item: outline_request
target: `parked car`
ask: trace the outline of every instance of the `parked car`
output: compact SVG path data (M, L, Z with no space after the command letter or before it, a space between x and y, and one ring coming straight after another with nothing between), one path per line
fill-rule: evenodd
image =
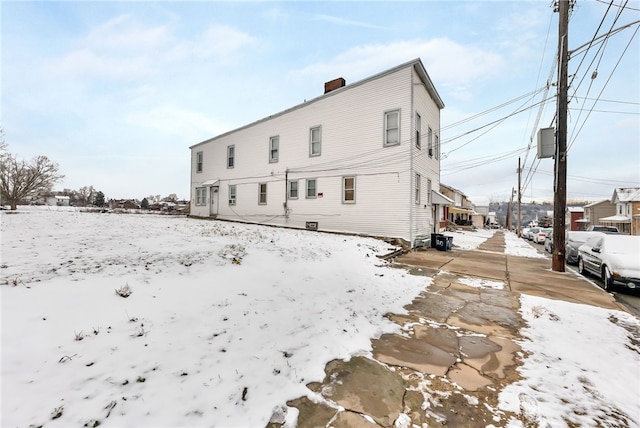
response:
M527 239L532 242L534 234L538 233L540 229L541 228L535 227L531 228L530 228L527 235Z
M584 244L579 247L578 264L578 269L581 274L591 273L601 279L605 290L611 290L618 284L633 289L640 287L640 236L613 234L604 234L600 236L594 236L588 239Z
M527 239L528 233L530 229L531 228L525 228L521 229L520 237L524 239Z
M553 233L549 233L545 238L544 243L544 247L545 251L551 254L552 252L553 254Z
M605 234L601 232L573 231L569 231L566 233L565 250L565 257L566 263L574 265L578 264L578 248L586 242L590 238L594 236L601 236Z
M592 225L587 228L587 231L596 231L608 233L619 233L619 231L617 227L610 226Z
M539 244L543 244L547 235L552 235L552 229L550 228L540 228L538 231L533 234L532 242Z

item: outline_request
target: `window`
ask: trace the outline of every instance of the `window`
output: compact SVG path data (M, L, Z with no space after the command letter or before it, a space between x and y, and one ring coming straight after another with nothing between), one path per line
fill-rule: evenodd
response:
M208 188L202 187L198 188L196 188L196 205L206 205L206 189Z
M434 136L435 154L435 159L440 159L440 146L439 137L436 133Z
M318 126L310 129L310 156L319 156L321 153L321 127Z
M298 180L290 180L289 183L289 191L288 193L289 199L298 199Z
M231 145L227 147L227 168L234 168L235 162L235 145Z
M400 143L399 134L399 111L395 110L397 111L385 112L385 135L384 144L385 146L396 145Z
M427 182L427 203L430 204L431 204L432 183L431 180L432 179L428 179Z
M269 144L269 162L272 163L277 163L279 159L279 136L272 136L274 137L270 137Z
M259 198L258 202L261 206L267 203L267 183L259 183Z
M355 203L355 178L353 175L348 177L343 177L343 203Z
M306 198L317 198L317 179L307 179L306 182Z
M415 174L415 202L416 204L420 204L421 198L420 199L421 194L420 189L420 184L421 178L420 174Z
M235 206L236 204L236 185L229 185L228 191L229 193L229 197L228 204L231 206Z
M196 153L196 171L197 173L201 173L203 170L203 152L201 151Z
M415 144L416 148L420 149L421 147L421 116L417 113L416 113L415 134Z
M433 133L431 128L429 126L428 131L428 155L429 157L433 157L433 151L434 153L433 146Z

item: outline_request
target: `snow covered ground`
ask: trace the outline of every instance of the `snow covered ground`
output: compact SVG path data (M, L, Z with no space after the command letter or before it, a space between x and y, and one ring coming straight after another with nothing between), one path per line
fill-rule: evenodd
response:
M309 394L306 383L323 380L325 363L333 359L370 354L370 338L399 329L382 316L388 312L398 312L432 281L394 268L375 256L392 250L386 243L371 239L166 216L85 213L70 209L20 207L17 213L1 212L0 300L2 328L0 413L2 426L117 426L156 427L213 426L262 427L268 422L273 410L288 400ZM502 392L504 410L523 409L542 425L565 426L563 400L569 395L583 421L597 413L604 425L614 425L603 410L604 402L630 426L640 425L638 320L625 313L524 296L522 314L529 323L522 346L530 355L520 369L524 379ZM472 250L495 232L479 231L474 234L455 234L454 245ZM535 249L518 248L519 240L507 234L507 251L537 258ZM289 421L295 420L295 411L289 411Z

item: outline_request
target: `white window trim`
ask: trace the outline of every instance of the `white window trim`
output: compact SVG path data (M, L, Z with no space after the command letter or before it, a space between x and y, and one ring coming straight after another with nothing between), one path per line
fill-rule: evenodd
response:
M269 163L278 163L279 161L279 136L272 136L269 140ZM275 151L275 156L273 156L273 155ZM275 149L274 147L275 144Z
M203 170L203 153L204 152L200 151L196 153L196 173L201 173Z
M348 176L343 176L342 179L342 203L345 204L355 204L356 202L356 176L354 175L350 175ZM346 197L346 190L347 192L346 184L346 180L348 179L352 179L353 181L353 188L351 189L353 192L353 200L347 200Z
M201 206L206 205L207 201L206 202L207 194L206 187L197 187L196 190L196 203L195 201L196 206Z
M305 199L317 199L318 191L318 182L317 178L311 178L305 180ZM315 183L315 195L311 196L309 196L309 185L310 181L314 181Z
M415 204L420 204L421 202L421 175L417 173L415 175L415 185L414 183L415 189L415 193L414 198L415 200Z
M393 110L385 111L384 115L383 134L384 132L383 139L383 147L391 146L395 146L400 144L401 139L400 128L401 118L400 109ZM390 114L397 114L397 142L389 143L387 139L388 135L388 118Z
M236 185L229 185L228 192L229 199L228 204L228 205L232 206L236 206L237 196L237 189ZM233 188L233 193L232 191Z
M434 133L435 159L438 160L440 159L440 144L439 135L436 133Z
M312 157L320 156L322 151L322 128L319 124L318 126L311 127L309 133L309 156ZM313 138L313 132L314 130L318 130L319 139L317 142L318 148L318 152L316 153L313 152L313 148L314 142L312 138Z
M427 204L430 205L431 205L431 203L432 183L431 179L427 179Z
M427 141L428 147L428 155L429 157L433 157L434 156L433 139L433 131L430 126L429 128L428 126L428 136L427 134L428 143Z
M421 149L421 134L422 136L421 129L421 118L420 114L416 111L416 115L415 132L416 136L415 147L419 149Z
M235 145L231 145L227 146L227 169L233 169L235 166ZM231 156L231 152L233 152L233 156ZM232 161L230 166L230 160Z
M297 200L299 197L299 190L300 192L299 184L299 180L295 179L297 180L289 180L288 185L288 191L287 193L288 199L293 200ZM291 195L291 185L292 183L296 183L296 195L295 197Z
M266 205L267 203L267 184L268 183L264 182L258 184L258 205ZM264 202L262 202L261 198L263 194L262 191L262 187L264 184Z

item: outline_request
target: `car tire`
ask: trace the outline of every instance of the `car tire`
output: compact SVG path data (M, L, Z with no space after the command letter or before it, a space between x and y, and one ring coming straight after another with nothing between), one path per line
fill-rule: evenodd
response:
M586 271L585 273L584 263L582 258L579 258L578 261L578 272L583 275L585 275Z
M613 278L611 272L607 266L603 266L602 271L602 278L604 289L607 291L612 291L614 287L613 282Z

